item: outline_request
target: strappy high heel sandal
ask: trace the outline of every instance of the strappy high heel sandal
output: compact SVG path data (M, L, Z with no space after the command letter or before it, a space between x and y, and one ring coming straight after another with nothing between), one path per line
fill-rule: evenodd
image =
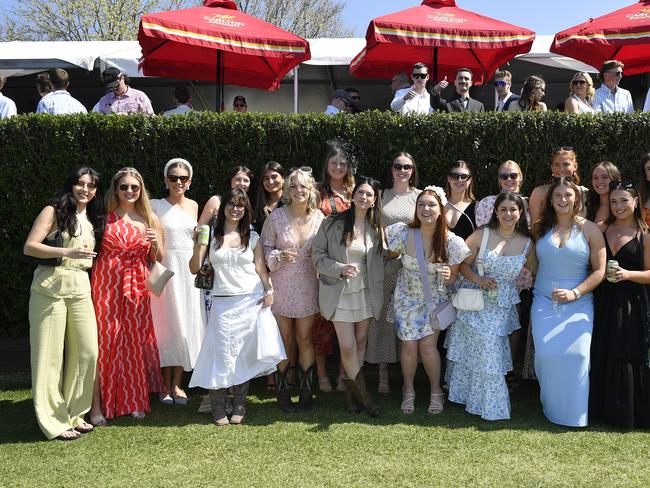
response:
M432 393L430 397L430 402L426 413L433 414L439 414L443 412L444 408L444 393Z
M400 408L401 412L408 415L413 414L415 410L415 397L416 397L415 393L403 392L402 402Z

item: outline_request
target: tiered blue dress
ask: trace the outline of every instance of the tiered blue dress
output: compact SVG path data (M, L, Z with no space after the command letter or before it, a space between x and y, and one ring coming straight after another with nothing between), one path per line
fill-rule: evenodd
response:
M592 294L588 293L575 301L559 304L554 310L551 300L552 282L556 281L561 289L573 289L585 280L589 272L590 252L587 240L578 226L574 224L569 238L563 247L558 247L551 241L552 229L537 241L536 249L539 266L534 288L534 294L531 316L532 331L535 349L535 370L540 386L540 398L545 415L549 421L560 425L582 427L587 425L589 384L590 354L594 310Z

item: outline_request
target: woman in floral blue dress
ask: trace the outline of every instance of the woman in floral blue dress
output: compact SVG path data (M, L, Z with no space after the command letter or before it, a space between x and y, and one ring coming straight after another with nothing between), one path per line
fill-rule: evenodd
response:
M406 415L415 411L415 395L414 380L419 354L430 382L430 401L427 413L437 414L443 411L444 396L440 384L440 356L437 345L440 329L436 316L430 313L425 301L420 270L416 250L416 232L420 236L424 253L433 303L436 307L449 299L446 285L454 282L461 262L470 254L463 240L448 230L445 215L446 198L442 188L428 186L417 196L414 220L410 224L398 223L388 226L385 231L390 252L394 257L401 256L403 265L398 277L394 294L394 318L397 335L402 342L400 358L404 383L401 410ZM444 284L439 285L439 277L444 278Z
M468 311L458 310L456 321L449 330L446 343L448 364L447 375L450 401L465 404L467 412L481 416L485 420L510 419L510 402L505 375L513 368L508 335L520 327L516 306L520 302L516 280L524 264L535 263L535 247L531 245L523 199L517 194L505 191L497 197L491 219L487 226L474 232L467 241L471 254L461 265L461 273L466 279L484 289L484 308L479 311ZM487 242L482 256L478 256L485 231L487 235ZM482 260L484 275L477 273L478 263Z

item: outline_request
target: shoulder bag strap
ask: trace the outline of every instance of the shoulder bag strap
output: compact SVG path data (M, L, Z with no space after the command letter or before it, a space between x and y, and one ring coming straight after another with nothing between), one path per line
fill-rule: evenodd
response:
M483 233L480 248L476 260L478 272L480 276L484 276L484 270L483 266L484 262L484 256L489 236L489 229L490 228L486 227L483 229Z
M332 192L328 191L328 196L330 204L331 210L331 215L336 215L338 212L336 205L336 203Z
M430 313L433 313L435 306L433 302L433 298L430 283L428 277L428 268L425 261L421 233L419 228L415 228L413 234L418 266L422 283L422 286L425 303Z

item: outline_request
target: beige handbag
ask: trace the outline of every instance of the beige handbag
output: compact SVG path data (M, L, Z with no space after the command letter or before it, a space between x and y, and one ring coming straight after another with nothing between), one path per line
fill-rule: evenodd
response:
M452 304L457 310L472 311L481 311L484 307L484 303L483 290L480 288L476 289L470 288L459 288L454 296ZM476 259L479 276L484 276L483 259L489 235L489 229L484 227L480 248Z
M163 266L159 261L155 260L150 267L150 272L145 282L147 289L156 296L160 296L165 286L174 273ZM156 258L158 253L158 249L156 249Z

